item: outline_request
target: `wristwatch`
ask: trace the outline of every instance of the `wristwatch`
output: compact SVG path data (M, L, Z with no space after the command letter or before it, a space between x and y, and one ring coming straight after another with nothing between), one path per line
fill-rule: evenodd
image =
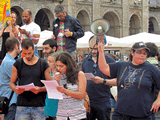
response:
M103 84L105 85L107 81L108 80L104 79Z

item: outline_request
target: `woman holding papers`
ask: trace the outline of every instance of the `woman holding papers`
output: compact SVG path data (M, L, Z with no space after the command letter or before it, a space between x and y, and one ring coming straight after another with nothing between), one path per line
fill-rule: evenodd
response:
M58 104L59 100L57 99L49 99L48 96L47 94L45 102L45 108L44 106L45 110L46 120L55 120L56 118L57 111L58 107ZM61 75L59 74L60 75L56 74L58 75L54 74L57 72L56 69L55 63L55 59L57 55L57 53L52 53L54 54L49 55L47 59L49 65L51 69L51 77L52 75L53 79L56 79L59 84L60 78L61 80Z
M99 77L95 77L93 80L97 83L103 83L109 85L117 85L118 91L117 101L114 108L114 112L111 120L155 120L155 118L154 113L157 112L160 106L160 93L155 101L154 97L155 93L154 92L155 89L160 90L160 72L158 68L152 64L145 62L145 61L147 57L147 53L149 50L146 45L142 42L138 42L133 45L131 49L131 54L133 58L132 61L128 62L119 62L111 64L106 63L104 59L104 46L100 41L98 44L99 55L99 59L98 64L101 71L112 78L117 78L117 80L105 80Z
M70 54L66 52L61 52L56 58L56 66L59 73L66 77L64 78L66 79L61 79L60 82L60 86L57 87L57 90L62 93L63 93L63 100L59 100L57 116L57 120L63 120L82 119L86 118L86 110L84 106L84 99L86 88L86 80L85 76L83 72L78 70L78 67L75 61L71 56Z
M5 25L6 26L3 26L0 32L0 37L2 37L2 45L1 50L0 59L3 59L4 58L7 51L5 45L6 39L9 37L17 37L19 30L18 31L19 26L15 24L17 23L16 22L17 16L15 12L12 12L11 15L12 20L10 21L8 20Z

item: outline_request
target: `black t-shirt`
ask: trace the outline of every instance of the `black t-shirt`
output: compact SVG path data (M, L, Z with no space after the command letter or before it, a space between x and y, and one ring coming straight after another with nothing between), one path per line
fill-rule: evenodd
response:
M151 115L149 114L153 114L150 111L152 105L154 101L154 90L155 88L159 90L160 90L160 72L158 68L151 64L146 62L140 65L134 65L130 62L118 62L114 64L109 64L111 77L116 78L117 78L118 96L118 98L115 107L115 111L120 113L123 114L136 117L145 117Z
M48 63L44 60L40 58L36 64L32 65L28 65L24 63L23 58L19 58L14 64L14 65L17 69L18 76L19 80L18 81L18 85L26 85L32 83L34 83L35 86L39 86L40 87L44 86L44 85L40 80L44 79L44 74L45 70L49 67ZM44 106L45 104L46 92L41 92L37 94L32 93L34 92L28 91L26 91L19 95L18 94L17 105L20 106L32 106L37 107Z

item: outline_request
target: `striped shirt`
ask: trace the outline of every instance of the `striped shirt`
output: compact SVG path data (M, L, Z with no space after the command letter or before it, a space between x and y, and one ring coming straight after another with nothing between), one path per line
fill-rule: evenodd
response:
M69 96L63 93L63 100L59 100L58 108L57 117L56 115L57 119L58 120L67 120L67 116L68 118L69 116L70 120L74 120L86 118L86 110L84 106L84 99L82 100L77 99ZM66 79L61 79L60 82L60 86L62 86L66 85L67 89L73 91L78 91L78 84L74 84L74 85L71 84L66 82Z

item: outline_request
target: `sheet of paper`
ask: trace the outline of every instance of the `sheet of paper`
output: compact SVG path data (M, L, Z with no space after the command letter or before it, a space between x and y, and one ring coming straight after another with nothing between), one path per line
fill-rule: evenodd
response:
M16 86L16 88L24 88L26 90L24 91L28 91L30 90L28 89L35 88L34 83L31 83L31 84L19 86Z
M85 73L85 76L87 80L92 80L90 79L96 77L91 73Z
M115 98L117 95L117 86L112 86L110 90L111 90L111 93L115 99L116 101L116 98Z
M48 96L48 98L53 99L63 99L63 97L62 93L57 90L57 86L59 86L56 80L47 81L43 80L40 81L45 85L45 86L47 90Z

